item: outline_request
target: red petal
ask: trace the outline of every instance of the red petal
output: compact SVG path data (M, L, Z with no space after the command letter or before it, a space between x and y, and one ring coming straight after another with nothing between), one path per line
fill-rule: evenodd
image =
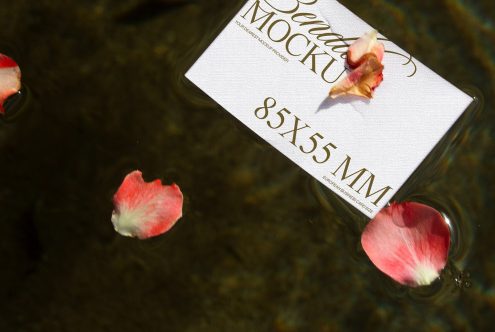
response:
M137 237L141 239L145 239L162 234L171 229L176 222L182 215L183 196L178 186L174 184L167 186L162 185L161 180L155 180L149 183L144 182L141 171L134 171L127 175L118 190L115 194L113 200L115 209L112 214L112 222L116 231L125 236Z
M6 113L3 107L3 104L7 98L16 93L21 89L21 72L18 66L14 60L7 56L0 54L0 114Z
M377 37L377 31L373 30L372 32L367 33L354 42L349 48L347 54L347 62L351 68L355 68L359 66L362 62L363 56L369 53L375 54L380 63L383 59L384 53L384 47L383 43L378 42Z
M11 58L5 55L1 54L0 55L0 68L17 67L18 67L17 63Z
M362 245L366 253L377 268L401 284L412 286L428 285L438 277L440 272L446 265L450 243L450 232L449 227L440 213L427 205L411 202L395 203L379 212L375 218L366 226L361 238Z

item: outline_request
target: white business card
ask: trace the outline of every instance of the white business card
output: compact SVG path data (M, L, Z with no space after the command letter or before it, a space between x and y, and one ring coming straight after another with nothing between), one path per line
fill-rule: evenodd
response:
M346 74L345 57L348 46L356 39L374 29L339 3L333 0L249 0L186 74L189 79L234 116L302 168L371 219L389 201L474 99L439 76L382 35L378 36L385 46L383 81L370 100L354 97L328 98L329 89Z

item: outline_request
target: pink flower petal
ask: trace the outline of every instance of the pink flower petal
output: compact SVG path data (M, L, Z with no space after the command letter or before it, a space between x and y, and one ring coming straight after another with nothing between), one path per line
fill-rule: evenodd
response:
M15 61L9 57L2 54L0 54L0 114L4 114L5 112L3 105L6 99L12 95L18 92L21 88L21 72L19 67Z
M399 204L395 203L388 207L381 210L376 216L366 227L361 238L362 245L366 253L377 268L401 284L416 287L430 284L439 277L440 272L446 265L450 243L450 230L442 215L434 209L426 205L413 202L405 202Z
M330 92L330 98L336 98L345 95L354 95L367 98L372 98L374 90L383 80L383 71L384 67L373 53L366 53L361 59L361 64L335 85L332 88Z
M363 56L369 53L375 54L375 55L380 63L382 62L384 54L384 47L383 43L378 42L377 37L377 32L378 31L374 30L368 33L367 33L354 42L349 48L347 54L347 62L351 68L355 68L359 66L362 62Z
M337 84L332 87L329 94L331 98L335 98L347 95L353 95L372 99L375 88L378 87L383 80L383 71L384 67L382 63L384 52L384 45L377 40L377 33L375 30L364 35L353 43L349 48L347 55L347 63L352 70L347 76L340 80Z
M157 180L147 183L143 180L141 172L136 170L126 176L113 198L114 206L114 210L112 214L112 222L116 231L122 235L144 239L159 235L164 233L171 229L177 221L182 216L183 196L179 188L176 184L168 185L162 185L161 181Z

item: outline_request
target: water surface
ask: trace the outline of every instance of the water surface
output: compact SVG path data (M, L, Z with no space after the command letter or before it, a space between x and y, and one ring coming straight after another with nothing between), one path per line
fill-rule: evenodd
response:
M345 5L442 76L484 100L478 113L466 117L430 161L430 165L398 194L398 199L413 199L426 202L444 211L456 228L450 267L442 281L426 289L411 291L395 284L373 267L360 247L359 237L366 220L333 197L285 157L259 140L229 115L182 78L183 73L241 2L213 0L181 1L93 0L84 2L3 0L0 15L0 52L13 56L21 66L29 97L16 121L0 124L0 264L0 330L5 331L339 331L355 330L402 331L489 331L495 320L494 198L495 54L495 6L493 1L341 1ZM184 217L167 235L145 242L119 237L111 226L112 196L124 175L134 169L141 169L148 181L157 178L178 183L186 195ZM466 271L460 283L470 279L470 288L458 289L454 280L461 270Z

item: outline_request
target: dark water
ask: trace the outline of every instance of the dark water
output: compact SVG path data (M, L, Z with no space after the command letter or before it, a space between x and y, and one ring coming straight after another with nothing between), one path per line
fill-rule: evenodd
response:
M240 2L215 0L167 1L100 0L75 2L17 0L0 2L0 52L13 56L21 66L27 96L18 108L19 117L8 123L0 122L0 331L348 331L490 331L495 321L494 194L495 19L495 2L443 0L433 1L341 1L349 8L444 77L477 96L479 108L468 113L416 177L398 194L397 199L413 199L429 203L444 211L453 224L454 236L450 266L439 283L414 291L396 285L372 266L359 245L360 232L366 222L276 151L261 142L184 79L182 73ZM143 242L118 236L110 223L111 197L126 173L141 168L147 180L158 178L178 183L186 195L184 217L167 235Z

